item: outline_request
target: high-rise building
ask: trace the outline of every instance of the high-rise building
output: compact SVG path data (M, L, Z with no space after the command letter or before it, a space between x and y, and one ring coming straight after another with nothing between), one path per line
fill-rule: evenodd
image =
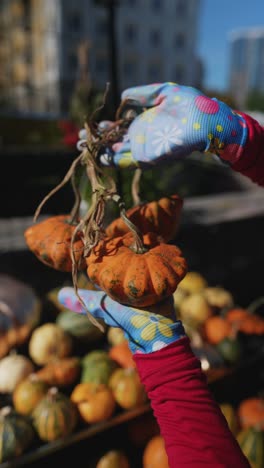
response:
M250 29L233 31L230 35L230 44L231 48L230 55L230 91L240 106L244 106L250 92L255 91L262 93L264 93L264 82L263 78L264 74L264 28L252 28Z
M98 88L105 89L106 83L111 81L111 58L109 38L109 3L115 4L115 32L117 51L117 67L118 85L120 90L130 86L156 82L173 81L195 86L201 86L201 62L196 52L197 32L200 8L200 0L29 0L0 0L0 33L1 37L0 58L0 98L9 100L15 109L24 111L49 112L67 111L68 101L80 72L85 73Z

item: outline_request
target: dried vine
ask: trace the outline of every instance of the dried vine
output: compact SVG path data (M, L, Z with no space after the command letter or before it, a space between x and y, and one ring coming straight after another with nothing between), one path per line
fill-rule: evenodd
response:
M110 201L117 203L120 211L120 215L134 235L135 242L132 248L138 253L142 253L145 249L143 242L143 236L136 226L127 218L126 213L125 205L117 191L116 184L113 178L102 169L97 163L98 154L102 147L111 146L114 142L122 140L130 119L118 119L107 129L99 129L98 125L90 119L85 123L86 135L86 142L83 146L83 152L75 159L61 182L46 195L37 208L34 217L34 221L36 221L45 203L66 184L71 180L72 185L75 196L75 202L71 212L71 222L77 222L71 240L70 252L72 263L72 275L74 290L77 297L85 309L90 320L95 325L102 331L104 330L101 324L92 316L78 292L78 263L75 256L74 243L77 236L81 237L83 244L83 257L88 257L92 250L105 235L103 224L106 204ZM80 215L79 211L81 199L80 193L76 184L75 171L79 165L84 166L86 170L87 180L91 184L92 193L90 206L84 216L80 220ZM137 169L135 173L132 185L132 193L134 204L140 204L139 189L139 182L141 174L141 170Z

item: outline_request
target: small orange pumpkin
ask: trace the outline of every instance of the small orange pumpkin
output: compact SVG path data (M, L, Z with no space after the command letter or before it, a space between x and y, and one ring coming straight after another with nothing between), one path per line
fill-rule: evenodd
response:
M231 336L233 329L232 324L223 317L219 316L212 316L207 318L203 325L203 334L206 341L211 344L215 345L219 343L227 337Z
M183 204L183 200L176 194L168 197L164 197L159 200L141 204L127 210L126 215L133 224L138 227L142 234L146 234L149 232L154 232L160 235L166 241L172 240L178 230L180 217ZM106 229L107 236L112 237L119 237L130 231L129 229L120 216L112 222Z
M74 388L70 398L73 403L77 406L79 413L83 421L89 423L96 423L107 420L112 416L114 412L116 407L116 403L112 392L109 387L103 384L99 384L88 382L84 383L80 383Z
M27 228L24 234L27 245L29 248L42 263L56 270L66 272L72 272L71 245L71 241L76 225L75 223L71 223L69 214L50 217L37 224ZM73 247L76 263L81 271L85 268L85 261L83 257L83 243L78 232L76 239L73 243Z
M51 386L61 387L65 387L72 384L79 378L81 371L81 360L77 357L69 357L67 358L56 358L37 371L36 370L36 374L42 381Z
M127 340L124 341L111 347L109 351L109 354L110 358L114 360L120 366L126 368L135 368L136 366L135 362L133 358L133 355L129 347Z
M150 439L145 448L143 454L143 468L169 468L168 457L165 449L164 438L160 435L156 435Z
M123 369L116 369L111 376L108 384L112 391L115 399L119 406L125 409L131 409L141 405L146 402L147 396L144 388L140 380L137 370L131 368L127 369L121 368Z
M258 428L259 429L264 430L264 402L263 398L259 397L253 397L242 400L237 410L238 417L240 425L242 429L246 429L250 427Z
M150 233L144 236L140 246L135 239L134 234L130 232L121 237L117 237L112 239L108 238L101 240L86 259L88 268L87 273L89 278L109 295L113 299L125 304L142 307L154 304L171 295L176 289L178 284L187 272L187 263L180 250L177 246L166 244L160 240L156 234Z

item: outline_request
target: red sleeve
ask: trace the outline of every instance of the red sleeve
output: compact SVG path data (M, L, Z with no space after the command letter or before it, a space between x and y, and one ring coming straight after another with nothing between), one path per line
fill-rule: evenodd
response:
M259 185L264 186L264 128L260 126L258 122L251 117L247 115L240 112L240 113L244 118L247 124L248 130L248 138L245 146L238 160L231 166L234 170L246 176Z
M206 375L201 371L200 361L194 355L191 349L189 338L185 337L158 351L147 354L135 354L134 356L140 376L151 402L152 409L159 425L161 434L164 439L170 468L181 468L185 467L196 468L251 468L242 452L236 440L229 429L225 419L218 405L211 394L206 381Z

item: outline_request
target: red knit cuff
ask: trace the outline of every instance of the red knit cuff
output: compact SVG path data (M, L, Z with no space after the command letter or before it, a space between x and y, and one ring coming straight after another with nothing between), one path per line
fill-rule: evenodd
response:
M242 115L246 122L248 130L248 139L238 160L232 165L232 169L246 176L259 185L264 186L264 128L254 119L246 114L240 112L240 115Z

